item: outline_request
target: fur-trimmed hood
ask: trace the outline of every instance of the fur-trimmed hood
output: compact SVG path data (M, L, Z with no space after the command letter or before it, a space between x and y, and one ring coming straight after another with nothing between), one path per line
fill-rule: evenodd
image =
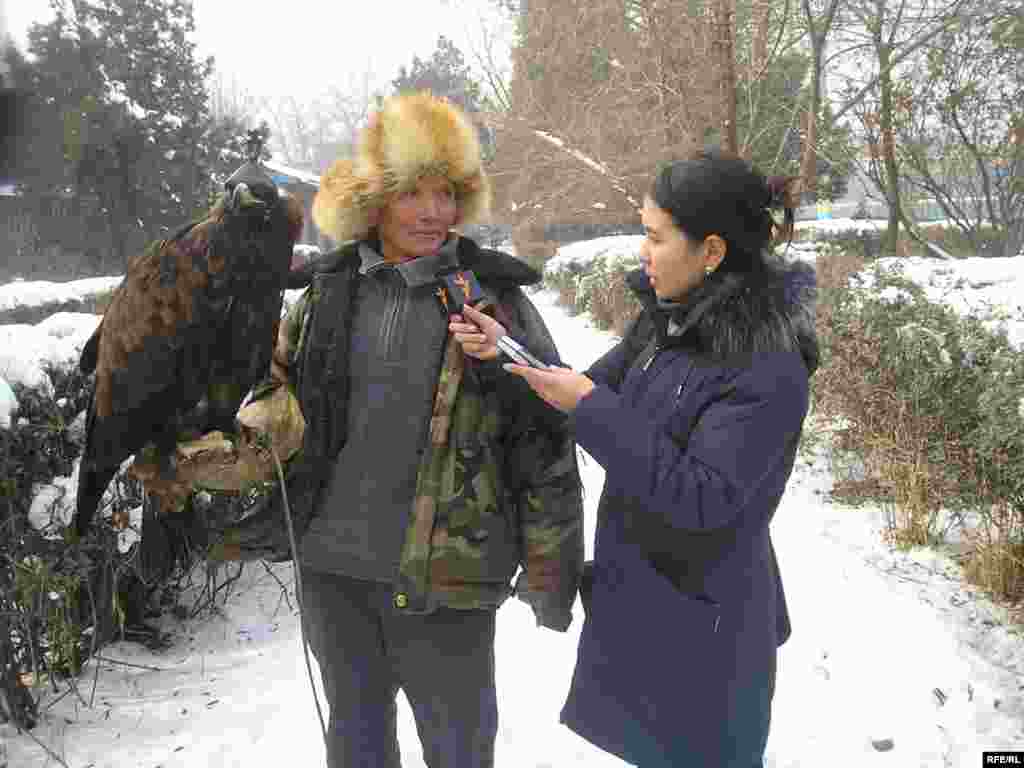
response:
M800 352L811 374L818 368L819 352L815 328L816 278L813 267L803 262L786 262L774 256L767 259L763 271L756 275L731 273L717 274L702 283L681 303L659 302L643 269L635 270L627 275L627 282L642 303L651 313L659 342L665 346L685 345L710 362L726 364L766 352L796 350Z
M360 138L354 158L337 160L321 178L321 186L313 202L312 217L318 228L338 242L363 238L372 225L372 212L385 203L391 194L411 186L422 176L439 175L450 180L454 186L459 207L458 226L473 223L486 213L490 200L490 184L483 170L481 149L476 128L458 107L427 92L396 95L385 100L380 110L372 115Z

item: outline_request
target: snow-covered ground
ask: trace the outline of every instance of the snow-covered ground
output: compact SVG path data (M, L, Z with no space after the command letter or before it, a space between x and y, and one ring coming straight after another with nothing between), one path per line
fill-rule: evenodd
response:
M767 765L771 768L965 767L980 766L982 750L1024 748L1024 641L998 609L963 582L953 561L928 550L896 553L882 544L883 513L872 507L849 509L829 503L830 471L826 455L801 458L772 528L794 623L794 635L782 649ZM92 707L93 661L79 682L79 695L43 695L44 720L32 733L73 768L184 767L221 768L323 764L323 746L305 667L294 597L282 593L277 580L292 587L291 565L278 565L269 571L251 565L219 615L202 621L162 620L176 642L157 654L130 642L104 649ZM624 764L598 751L557 723L570 679L582 614L565 635L537 629L528 608L512 600L499 611L497 650L500 722L497 752L498 768L614 767ZM568 362L582 369L610 347L616 339L555 306L552 292L533 295ZM39 768L56 765L39 744L0 726L0 766L5 755L11 768ZM587 549L590 554L603 470L584 456ZM424 767L410 709L401 701L399 734L405 768ZM984 259L959 291L1001 288L1000 302L1018 302L1011 284L983 277L980 270L1013 266ZM39 342L40 336L21 329L1 348ZM63 322L50 321L44 334L52 339ZM26 350L24 360L43 356L37 351Z

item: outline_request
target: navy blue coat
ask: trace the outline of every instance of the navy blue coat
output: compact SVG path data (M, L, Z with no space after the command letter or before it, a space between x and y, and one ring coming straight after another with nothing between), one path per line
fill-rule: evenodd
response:
M808 378L818 363L813 321L815 284L811 267L771 262L757 276L716 275L694 291L684 305L659 306L642 271L629 278L646 307L622 341L587 372L597 385L572 414L577 442L606 469L606 483L599 507L593 566L575 673L561 722L594 744L642 767L745 768L760 766L768 732L777 647L787 639L791 627L768 528L791 472L808 403Z

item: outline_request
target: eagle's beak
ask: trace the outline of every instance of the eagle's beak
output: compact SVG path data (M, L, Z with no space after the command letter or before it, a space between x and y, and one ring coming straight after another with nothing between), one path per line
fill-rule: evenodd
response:
M231 210L236 212L244 209L256 207L265 208L266 204L252 193L247 185L243 182L239 182L232 191L230 205Z

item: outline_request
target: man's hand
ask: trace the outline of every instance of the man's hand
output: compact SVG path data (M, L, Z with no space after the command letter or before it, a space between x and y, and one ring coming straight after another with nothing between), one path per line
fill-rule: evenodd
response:
M550 367L546 369L539 369L507 362L503 367L506 371L523 377L536 394L559 411L570 413L577 407L581 399L592 392L595 386L592 380L570 368Z
M507 333L506 329L496 320L466 304L463 309L465 315L452 315L450 319L449 330L462 347L465 354L480 360L493 360L500 354L497 344L498 339Z

